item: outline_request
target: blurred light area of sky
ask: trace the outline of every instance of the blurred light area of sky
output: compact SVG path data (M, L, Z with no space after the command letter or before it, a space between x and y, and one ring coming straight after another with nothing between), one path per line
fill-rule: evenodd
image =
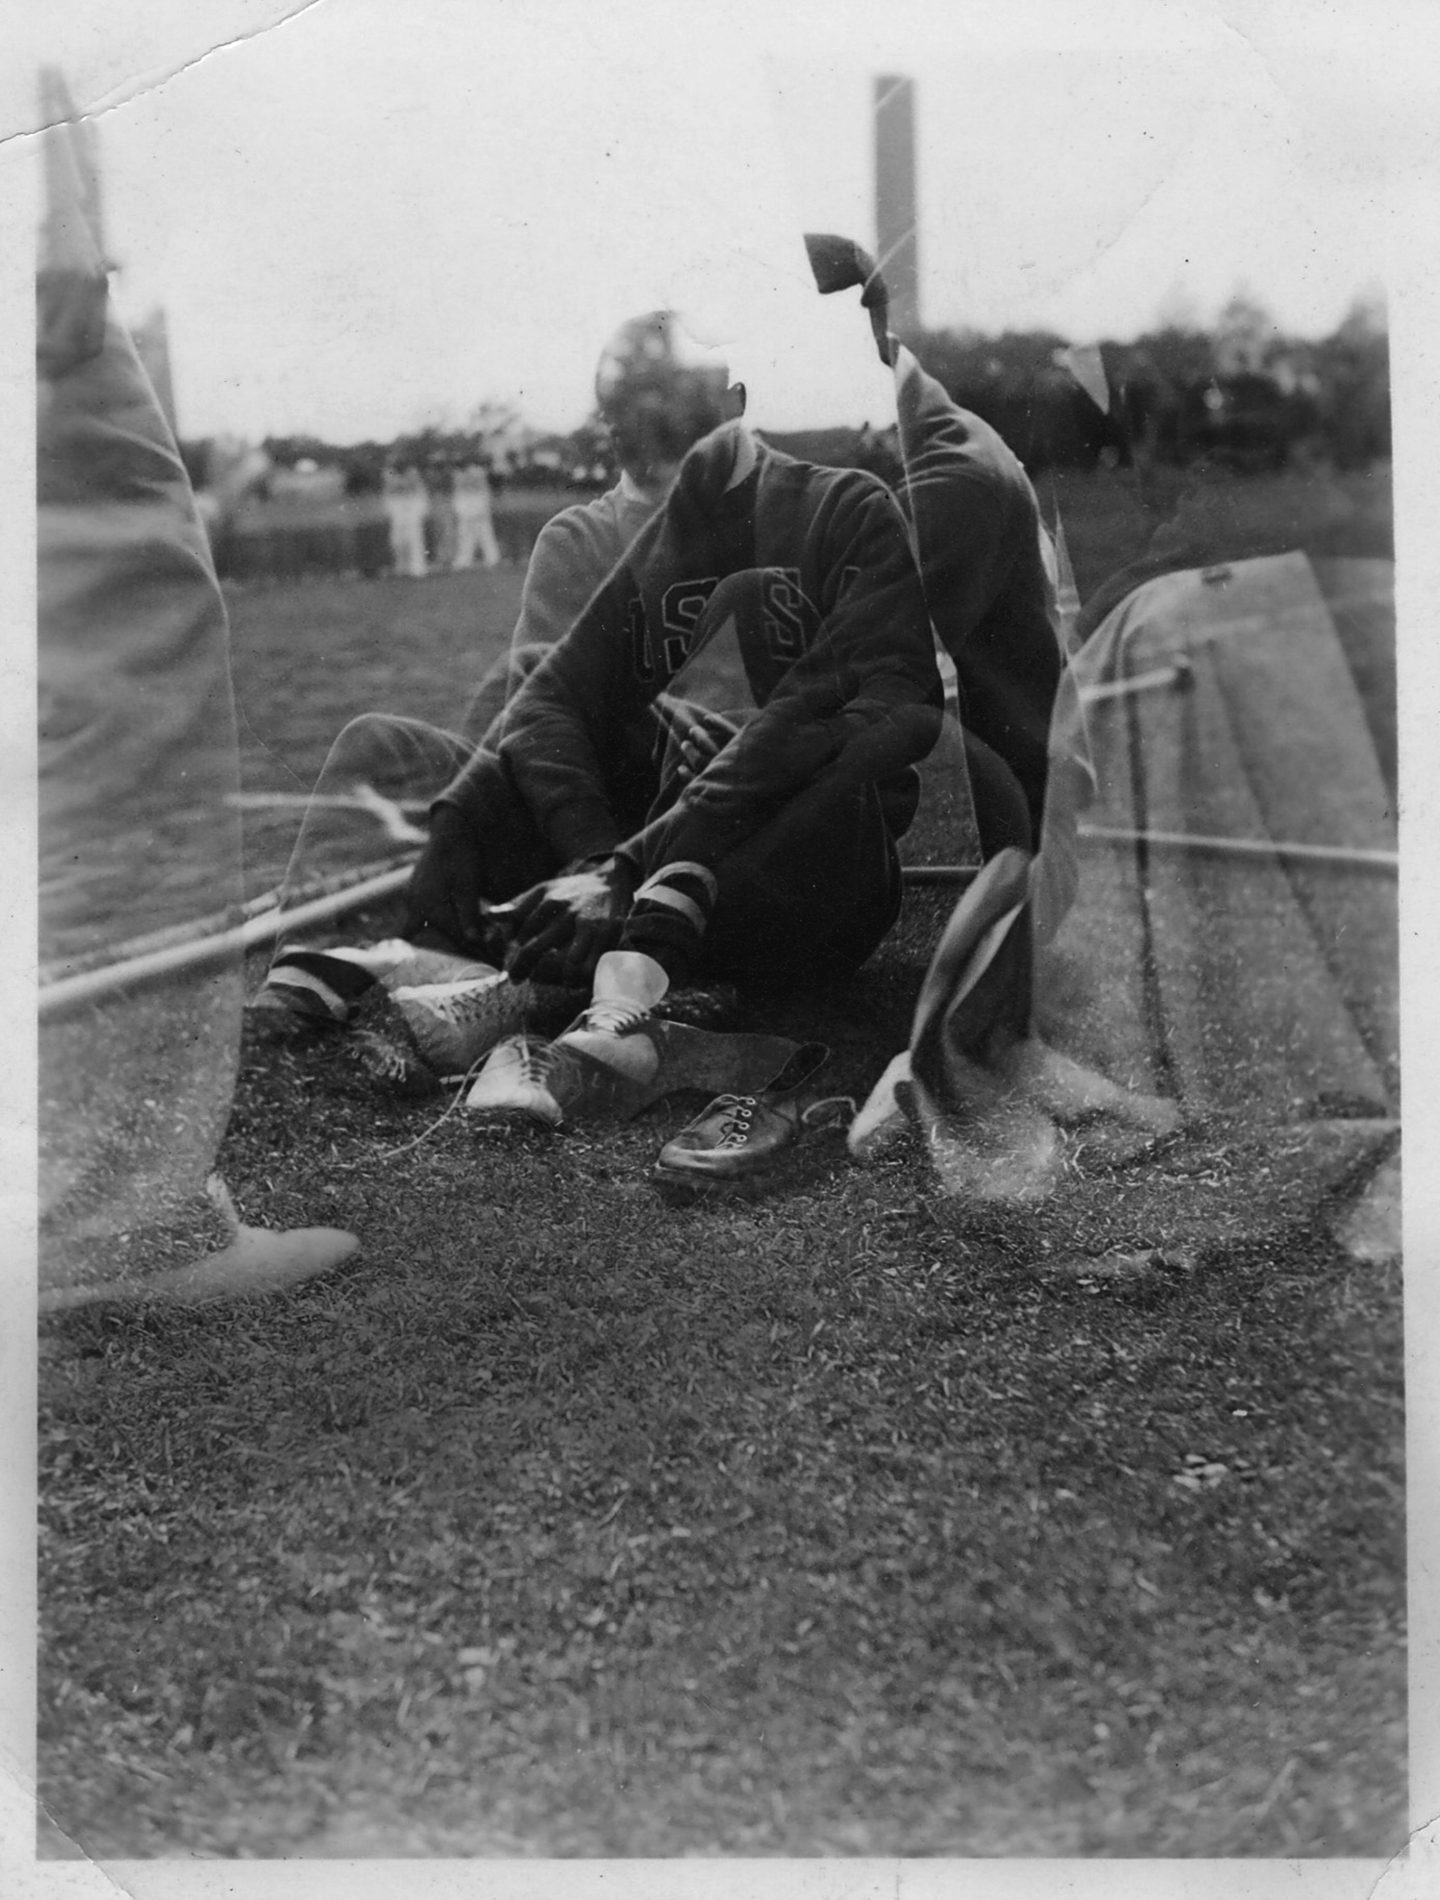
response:
M873 245L870 85L878 71L916 80L922 313L928 325L1054 329L1076 341L1133 335L1165 315L1204 323L1243 285L1291 332L1320 336L1386 278L1387 171L1404 162L1404 124L1434 111L1434 84L1401 56L1413 13L1398 0L1353 10L1314 0L957 0L861 6L814 0L409 0L150 0L144 10L73 0L63 8L24 5L0 86L0 125L34 129L36 65L55 62L98 127L117 300L131 318L165 306L182 434L311 432L336 441L383 438L426 421L458 420L483 399L514 400L537 428L572 428L587 413L598 346L624 317L661 304L682 308L705 340L724 343L750 388L753 419L774 429L887 418L890 393L852 295L822 301L811 288L800 233L833 228Z

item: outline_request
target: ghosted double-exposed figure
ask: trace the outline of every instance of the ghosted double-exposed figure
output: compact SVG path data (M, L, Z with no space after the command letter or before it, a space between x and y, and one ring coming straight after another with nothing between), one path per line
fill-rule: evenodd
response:
M200 515L175 441L129 336L111 308L105 265L66 146L67 126L46 134L56 152L37 276L37 584L39 947L42 975L38 1123L42 1306L154 1295L191 1300L267 1289L332 1264L354 1249L354 1237L324 1229L282 1234L241 1227L223 1184L211 1174L229 1116L239 1053L243 991L242 945L230 931L242 908L238 757L225 609ZM215 935L175 981L163 981L168 956L203 932L205 918Z

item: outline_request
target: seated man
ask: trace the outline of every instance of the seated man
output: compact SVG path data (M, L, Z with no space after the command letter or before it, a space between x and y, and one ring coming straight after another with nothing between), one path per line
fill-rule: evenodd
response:
M902 890L895 841L913 816L919 793L914 766L933 746L944 717L930 621L901 515L883 484L863 472L806 465L763 446L741 422L745 391L689 349L672 313L658 312L625 326L603 355L596 390L623 469L617 489L554 520L536 544L520 622L522 649L537 636L554 644L518 658L520 681L473 756L435 804L430 835L408 892L405 934L414 941L464 953L485 947L486 906L509 905L509 973L572 985L597 977L597 1002L564 1041L605 1061L615 1029L651 1008L671 982L699 976L769 984L849 973L872 952L898 916ZM734 729L666 695L688 661L721 636L733 638L753 715ZM523 1038L495 1050L471 1097L471 1107L522 1108L554 1121Z
M800 463L759 443L741 423L745 391L688 343L671 312L627 323L602 355L596 393L623 471L614 490L549 522L535 545L512 657L491 675L466 725L485 734L434 804L430 837L408 890L405 937L436 952L494 956L500 907L509 974L570 986L595 980L596 1002L561 1044L601 1062L619 1055L616 1030L643 1020L671 983L692 976L772 985L849 974L876 948L900 911L898 840L917 809L917 763L936 742L943 718L931 613L900 509L873 475ZM521 1109L552 1125L561 1115L546 1080L554 1053L519 1037L494 1052L469 1105ZM965 735L983 855L1030 838L1026 798L1009 766ZM750 716L728 721L672 692L723 651ZM345 989L365 979L348 974L331 1007L343 1013Z

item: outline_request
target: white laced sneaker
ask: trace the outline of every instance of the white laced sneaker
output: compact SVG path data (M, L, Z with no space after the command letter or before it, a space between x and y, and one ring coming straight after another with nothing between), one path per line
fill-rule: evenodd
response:
M563 1123L566 1103L576 1094L573 1061L569 1062L557 1043L540 1041L523 1035L513 1035L495 1045L464 1101L464 1110L490 1118L506 1120L524 1118L544 1128L555 1129Z
M465 1110L493 1117L524 1117L542 1126L558 1128L573 1111L626 1113L643 1094L659 1070L660 1053L655 1040L643 1032L653 1009L668 989L668 975L659 964L639 951L606 952L597 965L592 1000L576 1022L551 1044L517 1034L495 1046L466 1098Z
M578 1020L557 1039L565 1049L599 1063L615 1075L637 1083L649 1083L659 1068L659 1052L653 1040L637 1032L650 1020L653 1007L664 997L670 980L661 965L643 952L617 950L605 953L596 965L592 1000Z
M402 1015L424 1060L441 1076L462 1075L502 1039L521 1030L531 998L530 985L513 983L504 972L498 972L465 980L392 987L390 998Z

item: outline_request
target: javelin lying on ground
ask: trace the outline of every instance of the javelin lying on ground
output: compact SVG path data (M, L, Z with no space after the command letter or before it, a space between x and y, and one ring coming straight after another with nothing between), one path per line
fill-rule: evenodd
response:
M117 991L138 986L189 970L201 969L273 940L285 931L325 923L401 891L410 876L416 854L405 852L307 885L304 901L282 910L278 890L270 890L227 913L217 913L122 945L112 961L79 971L69 964L65 974L40 972L39 1012L49 1018L99 1001ZM1398 873L1398 852L1281 841L1239 839L1205 835L1080 826L1079 839L1095 843L1145 843L1157 848L1242 857L1263 856L1346 868ZM902 880L909 886L964 887L975 878L977 865L922 863L902 866Z
M402 890L413 869L413 852L323 880L327 889L288 909L280 908L278 892L271 891L239 908L239 915L211 916L160 934L168 940L162 943L135 941L121 948L129 953L100 967L41 980L38 1005L42 1018L99 1001L118 990L142 985L184 971L201 969L276 938L283 930L323 923Z

